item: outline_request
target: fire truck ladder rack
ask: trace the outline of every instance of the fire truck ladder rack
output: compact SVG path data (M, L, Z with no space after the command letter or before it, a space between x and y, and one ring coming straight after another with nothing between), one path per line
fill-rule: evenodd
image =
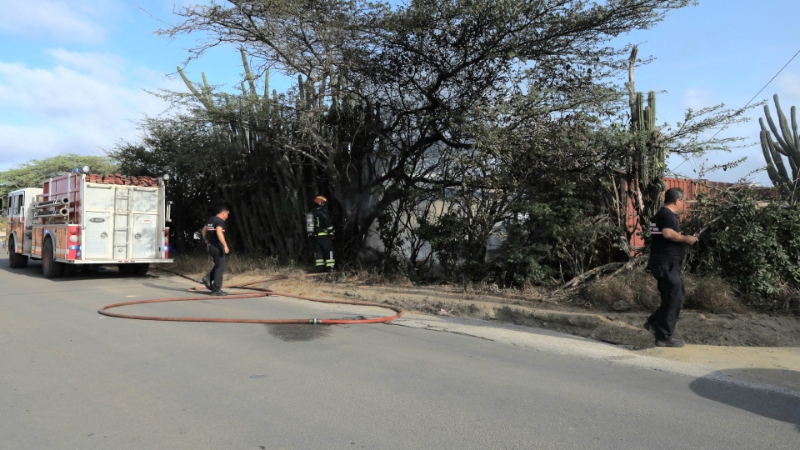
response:
M64 207L64 208L57 209L52 211L35 211L33 218L52 218L57 217L62 218L67 216L69 212L68 208Z
M114 249L113 258L120 260L128 260L128 234L130 215L130 191L126 189L117 189L115 195L114 237L113 243Z
M40 209L47 208L69 204L69 199L65 197L60 199L34 203L33 209Z

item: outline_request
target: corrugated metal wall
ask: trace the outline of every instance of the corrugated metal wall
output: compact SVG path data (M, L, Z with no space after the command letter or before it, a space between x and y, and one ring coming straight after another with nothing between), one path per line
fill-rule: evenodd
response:
M675 188L681 188L685 194L685 200L690 201L695 200L699 193L708 193L715 189L727 189L736 185L733 183L709 182L704 180L698 181L688 179L670 178L665 178L666 189ZM644 246L644 242L640 234L641 228L638 223L638 217L634 210L632 201L628 200L627 226L629 230L635 230L630 243L632 248L637 249ZM773 188L762 188L764 195L775 198L780 196L778 190ZM687 203L687 210L691 207L692 203Z

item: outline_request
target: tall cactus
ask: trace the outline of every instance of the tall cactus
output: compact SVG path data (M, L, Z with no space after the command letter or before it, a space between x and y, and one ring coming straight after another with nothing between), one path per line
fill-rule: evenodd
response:
M776 93L773 97L778 115L780 129L781 133L778 132L778 128L772 118L768 105L763 106L769 127L769 130L765 124L763 118L759 119L761 129L760 136L763 154L767 164L767 171L772 182L786 196L793 196L800 181L800 137L798 133L798 128L795 106L790 107L792 127L790 130L787 119L781 108L778 95ZM783 156L787 157L791 170L791 178L783 162ZM770 130L776 139L773 141Z
M661 196L666 186L665 182L666 164L666 149L663 143L663 137L656 124L656 94L652 90L648 94L646 108L643 93L635 91L633 72L638 48L634 46L629 61L629 81L627 85L630 97L631 118L630 129L633 139L629 148L625 168L626 172L627 194L636 212L642 231L648 232L650 224L650 218L655 215L662 203ZM636 230L627 230L629 241Z
M634 135L634 140L630 150L627 170L629 178L629 195L639 217L639 222L644 230L648 229L651 218L661 206L661 194L665 188L666 154L662 141L662 136L656 124L656 96L654 91L648 93L647 107L644 106L644 95L640 92L636 93L635 99L632 103L631 120L631 131Z

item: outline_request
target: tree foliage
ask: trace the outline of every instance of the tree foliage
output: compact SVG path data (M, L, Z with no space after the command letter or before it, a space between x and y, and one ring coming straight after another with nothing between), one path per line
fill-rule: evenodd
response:
M186 112L172 118L143 121L144 142L119 145L113 154L129 173L146 173L168 167L175 181L170 188L190 226L208 212L209 203L226 202L233 207L231 236L234 247L296 260L309 253L301 218L315 195L328 196L338 230L336 246L344 262L373 254L411 272L428 270L436 258L449 276L502 279L504 283L571 277L597 264L629 256L624 243L627 201L619 175L631 172L631 151L643 135L632 123L626 90L615 84L620 71L640 60L625 58L631 48L612 48L609 41L632 30L647 28L662 20L669 11L694 3L689 0L610 0L599 3L564 0L416 0L397 5L356 0L295 1L235 0L178 8L182 22L159 32L164 35L201 34L207 38L190 51L190 60L220 44L240 47L245 75L240 94L225 93L183 77L191 94L165 94ZM728 111L709 109L711 117L691 116L677 131L659 130L660 158L665 152L694 153L727 145L725 141L699 142L695 134L734 118ZM269 71L297 78L297 84L285 93L269 92ZM486 241L504 232L511 244L490 255ZM374 234L382 244L369 244Z
M44 180L55 175L88 165L93 173L108 175L117 171L117 166L109 158L100 156L86 156L74 154L63 154L40 160L33 160L23 163L16 167L0 172L0 194L3 198L7 198L9 192L18 189L32 187L41 187Z

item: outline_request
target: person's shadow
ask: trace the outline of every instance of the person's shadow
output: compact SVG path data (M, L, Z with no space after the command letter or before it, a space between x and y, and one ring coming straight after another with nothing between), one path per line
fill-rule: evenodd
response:
M712 378L700 378L690 383L690 389L702 397L745 410L764 417L793 424L800 432L800 393L794 394L757 389L737 384L721 382L713 379L713 375L731 376L724 370L713 372ZM778 369L749 369L748 371L757 376L760 372L766 380L777 372L786 372L781 375L800 378L800 372Z

